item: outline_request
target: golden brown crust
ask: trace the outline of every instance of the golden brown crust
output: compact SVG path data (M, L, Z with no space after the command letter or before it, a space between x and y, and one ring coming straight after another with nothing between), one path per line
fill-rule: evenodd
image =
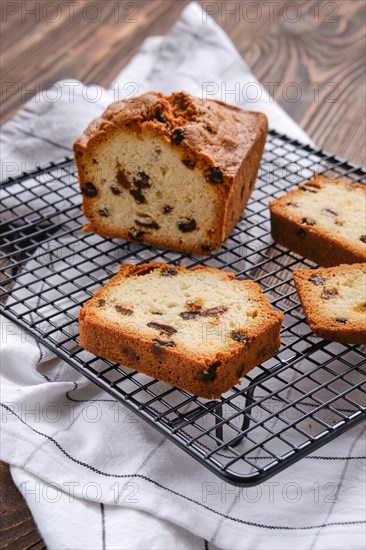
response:
M215 220L206 243L187 243L184 235L173 244L167 242L166 235L152 234L142 236L143 242L165 248L169 248L190 253L206 254L220 247L237 222L245 207L254 185L267 134L267 117L261 113L245 111L218 101L202 100L181 92L166 96L158 93L151 92L126 101L120 101L110 105L103 115L91 123L80 138L73 145L81 190L87 183L86 171L95 151L103 144L110 140L120 132L134 136L142 134L160 139L165 144L171 147L175 132L182 132L184 137L176 148L180 153L182 158L193 162L196 167L203 171L219 168L223 175L223 182L215 186L215 191L220 198ZM85 230L90 230L107 237L134 240L127 229L110 230L102 220L95 217L92 206L93 199L83 195L83 211L89 222Z
M341 245L328 237L319 233L318 231L311 227L304 228L298 221L289 219L283 214L275 210L271 210L271 234L274 241L321 266L330 267L344 263L352 264L364 260L364 256L358 252L353 251L346 243Z
M295 270L293 275L296 288L309 325L315 334L327 340L358 345L366 344L366 287L364 283L361 298L364 302L359 304L360 310L356 312L353 305L347 303L342 296L337 299L343 301L342 308L337 304L337 316L330 314L326 307L329 299L324 298L324 283L332 287L332 281L335 277L352 275L350 279L354 279L357 273L366 274L366 263L355 264L344 264L334 267L309 270Z
M143 334L131 323L131 329L120 328L114 324L103 322L95 312L99 300L112 286L119 286L124 278L143 275L145 270L149 271L171 268L180 272L187 270L185 266L178 267L167 264L152 263L136 266L124 264L117 275L111 279L107 285L95 293L92 299L85 304L79 315L80 335L80 345L92 353L122 364L199 396L209 398L217 398L232 387L250 370L273 355L280 345L280 330L283 317L282 313L271 311L268 300L262 293L257 284L252 281L242 281L235 279L233 274L200 266L193 269L213 274L220 279L236 285L249 287L251 293L255 295L257 300L266 304L269 311L265 321L260 321L255 331L251 332L248 342L228 346L226 350L215 355L194 354L178 348L156 346L149 337Z
M264 114L252 111L246 111L219 101L203 100L183 92L175 93L169 96L153 92L149 92L141 96L116 102L110 105L100 118L94 119L74 145L77 150L85 149L102 140L106 139L112 128L121 129L134 134L149 133L158 137L163 137L167 143L171 143L172 134L179 128L184 132L184 138L179 145L184 156L207 167L220 166L230 181L260 133L267 133L267 119ZM157 119L157 115L164 118L164 124Z
M326 231L315 225L304 224L301 212L289 212L287 205L296 202L302 189L308 185L329 184L351 190L352 189L366 191L365 185L351 184L342 180L330 180L321 176L314 175L313 179L269 204L271 219L271 233L274 241L305 257L322 266L329 267L344 263L352 264L366 260L366 243L363 251L359 248L364 245L357 246L335 232ZM360 235L364 230L365 220L359 219ZM316 200L316 195L309 193L309 201Z
M227 239L232 231L246 206L254 187L267 136L267 120L263 117L262 123L258 128L258 135L254 142L252 147L243 160L237 175L235 185L232 184L226 204L226 210L224 218L224 229L219 246L223 241Z

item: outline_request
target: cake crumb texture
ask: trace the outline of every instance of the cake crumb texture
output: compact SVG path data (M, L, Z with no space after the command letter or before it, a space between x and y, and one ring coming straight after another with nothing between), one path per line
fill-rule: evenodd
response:
M350 264L335 267L312 270L294 270L294 279L297 291L306 316L307 321L314 333L327 340L353 344L366 344L366 263Z
M207 267L198 267L191 269L158 263L138 265L123 264L118 273L85 304L80 313L80 345L95 355L114 361L202 397L217 398L237 383L239 379L257 365L271 357L280 346L280 331L283 315L274 311L258 285L252 281L235 279L233 274Z
M271 230L273 239L280 244L324 267L334 266L344 263L356 263L366 261L366 186L341 180L328 179L315 174L312 180L299 185L298 189L289 192L280 198L270 203L271 223Z
M218 101L203 100L182 92L166 95L150 92L141 96L114 103L97 119L93 121L73 146L83 200L83 211L89 223L85 229L107 237L138 241L157 246L192 253L207 254L220 247L231 232L243 212L254 186L267 134L267 119L264 114L243 110Z

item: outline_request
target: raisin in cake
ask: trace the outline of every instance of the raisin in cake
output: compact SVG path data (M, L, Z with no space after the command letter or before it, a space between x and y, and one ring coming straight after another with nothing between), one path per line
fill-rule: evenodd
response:
M267 132L267 120L264 114L245 111L218 101L202 100L184 93L175 93L169 96L151 92L129 100L113 103L98 119L94 120L74 145L75 156L83 199L83 211L90 224L85 228L107 237L118 237L191 253L207 253L220 246L229 235L239 218L254 186Z
M346 181L329 179L315 174L312 180L300 185L297 190L293 190L270 204L272 237L278 243L322 266L333 266L342 263L354 263L366 261L366 186L358 184L352 184Z
M258 364L272 356L280 344L280 331L283 314L274 311L269 302L255 282L236 280L232 274L211 268L199 267L189 270L185 266L175 267L166 264L152 263L137 266L124 264L116 275L85 304L79 315L80 333L80 345L92 353L135 369L202 397L217 398L236 384L241 377Z
M345 343L366 344L366 263L360 263L351 265L342 265L335 267L312 270L294 270L294 277L295 284L308 322L313 332L325 339Z

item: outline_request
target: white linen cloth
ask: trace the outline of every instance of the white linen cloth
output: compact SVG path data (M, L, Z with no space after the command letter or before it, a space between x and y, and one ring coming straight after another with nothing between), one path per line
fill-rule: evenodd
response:
M363 428L358 426L262 485L246 490L227 485L175 446L163 436L94 385L9 321L2 319L2 426L1 459L11 464L12 476L25 497L48 549L142 549L147 548L224 549L362 549L365 544L365 441ZM240 89L255 79L224 32L193 2L185 8L170 36L147 38L139 52L116 80L112 88L121 97L150 90L167 92L183 90L202 96L202 82L206 91L215 90L215 97L231 102L235 97L222 95L222 90L233 90L237 81ZM110 92L85 87L77 81L64 81L53 88L57 102L41 94L33 99L9 122L2 127L2 178L72 153L72 144L93 116L101 112L114 95ZM259 102L240 101L240 106L266 111L271 127L300 140L310 142L305 133L256 85L262 96ZM95 103L87 99L95 96L97 90L100 96Z

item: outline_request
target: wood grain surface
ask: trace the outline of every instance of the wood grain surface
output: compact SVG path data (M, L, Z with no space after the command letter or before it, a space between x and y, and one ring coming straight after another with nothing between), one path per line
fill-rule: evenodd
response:
M335 0L217 1L205 2L201 2L228 34L256 76L279 103L310 135L318 146L363 166L366 166L365 139L366 104L365 75L365 29L366 3L362 0ZM92 82L107 86L137 51L146 37L158 34L166 34L174 23L188 0L137 0L130 2L119 0L75 0L69 9L64 1L32 0L23 1L1 0L1 122L10 119L26 100L39 90L45 89L58 80L75 78L86 83ZM1 482L1 510L0 547L9 549L26 548L39 549L45 547L22 498L11 480L8 467L2 463L0 470Z
M229 35L257 77L291 116L308 132L319 146L365 166L365 149L364 138L366 114L365 101L365 31L366 3L362 0L305 0L247 1L200 1ZM32 0L24 1L3 0L1 7L2 13L1 52L2 90L1 109L2 121L9 119L23 103L37 91L46 88L59 79L76 78L86 83L95 82L107 87L149 35L167 33L189 0L140 0L129 2L120 0L74 1L72 10L66 8L67 3Z

